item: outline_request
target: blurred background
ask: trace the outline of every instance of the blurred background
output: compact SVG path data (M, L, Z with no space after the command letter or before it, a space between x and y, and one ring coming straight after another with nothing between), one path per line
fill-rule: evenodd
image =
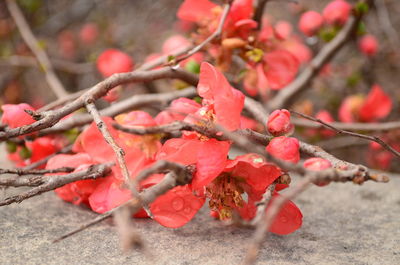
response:
M177 32L187 37L191 35L191 27L177 20L175 14L182 1L178 0L149 1L133 0L17 0L18 4L22 10L32 30L51 59L58 75L69 92L74 92L91 86L103 79L95 67L96 58L107 48L117 48L129 54L137 65L141 64L149 54L159 52L165 39ZM379 40L379 49L377 55L371 58L362 55L357 48L357 40L353 39L341 50L331 63L329 74L318 76L311 85L310 89L300 97L293 107L301 112L312 115L322 109L328 110L336 121L339 106L346 96L360 93L367 94L373 84L379 84L393 100L393 109L387 120L399 120L400 80L400 0L374 0L366 19L360 30L374 35ZM33 55L22 39L3 1L0 1L0 104L26 102L38 108L56 99L49 87ZM316 38L307 38L299 32L297 25L300 15L307 10L321 11L331 1L323 0L300 0L295 3L284 0L274 0L267 3L266 16L273 25L283 20L292 23L293 29L315 54L325 43ZM307 134L306 130L298 130L300 136L327 149L337 155L350 161L364 163L367 159L368 142L352 138L336 138L324 139ZM134 85L136 93L158 92L147 85ZM391 168L398 171L400 167L395 162L391 162ZM166 82L158 85L160 89L171 84ZM393 132L395 139L400 138L400 133Z

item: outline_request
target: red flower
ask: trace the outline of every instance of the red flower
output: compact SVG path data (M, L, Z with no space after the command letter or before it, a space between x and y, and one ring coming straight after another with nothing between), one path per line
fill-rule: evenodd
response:
M248 154L238 157L234 160L229 161L223 173L218 176L212 183L207 186L207 196L210 200L210 206L211 210L217 212L220 219L230 218L232 215L232 211L237 211L244 219L249 220L254 219L256 212L256 202L261 200L263 194L269 185L273 183L281 174L280 169L273 165L265 162L261 157L255 154ZM270 229L271 232L279 234L288 234L298 229L302 223L302 215L299 209L293 203L289 201L281 210ZM247 202L243 197L246 192L247 196ZM275 191L273 199L278 195Z
M322 26L324 21L322 15L317 12L313 11L309 11L304 13L303 13L299 21L299 25L298 25L301 32L302 32L307 36L312 36L317 33L317 32L321 27Z
M217 6L217 5L207 0L185 0L181 5L177 13L177 17L182 20L185 20L193 22L198 22L205 18L209 17L213 8Z
M77 205L82 204L90 205L88 199L95 189L100 182L97 180L80 180L63 186L55 190L56 194L62 199ZM47 162L46 169L53 169L63 167L76 167L75 173L76 172L83 170L89 166L94 163L92 159L88 154L82 153L77 153L79 154L71 155L61 154L53 157ZM56 173L60 175L66 173Z
M3 113L1 120L2 123L9 126L11 128L15 128L31 124L36 121L29 114L25 112L25 110L29 110L34 111L34 108L30 106L31 105L24 103L20 103L22 104L5 104L1 106Z
M276 110L270 114L267 124L267 128L270 133L275 136L284 135L292 132L294 127L291 123L290 120L290 113L287 109L284 109L280 110Z
M230 144L224 141L218 141L214 139L203 141L196 139L170 139L162 146L156 158L158 160L166 160L187 165L196 164L196 173L192 181L192 186L194 190L200 189L219 175L219 174L225 167Z
M116 73L129 72L133 70L134 64L132 58L127 54L119 50L115 49L107 49L98 57L97 62L97 68L104 77L108 77Z
M197 88L198 93L203 99L203 106L211 105L216 118L215 122L228 130L237 130L240 126L240 117L244 104L244 95L239 91L233 88L228 82L222 73L220 72L209 63L204 62L201 64L200 79Z
M266 148L266 151L272 155L278 158L289 162L296 163L300 160L299 146L299 142L296 138L281 136L280 137L276 137L272 139Z
M289 52L285 50L276 50L269 53L265 54L264 59L264 72L269 84L270 88L274 90L278 90L282 88L291 82L295 77L298 71L299 67L299 61Z
M373 85L372 89L368 94L361 107L359 113L360 120L364 122L369 122L378 120L386 117L390 112L392 108L392 101L389 95L386 94L379 85Z
M165 110L159 113L155 118L156 123L160 125L170 123L179 120L184 120L187 115L196 113L201 107L202 106L193 100L186 98L180 98L171 102L170 106Z
M368 56L373 56L377 53L378 49L378 40L373 35L369 34L367 34L361 38L358 44L359 48L361 52Z
M358 95L354 95L352 96L346 97L342 103L339 109L339 118L342 122L349 123L354 122L359 119L358 118L359 111L361 107L363 104L364 100L363 96Z
M352 8L350 4L344 0L335 0L331 2L324 8L323 12L323 16L326 21L330 24L343 25L347 20L350 14L350 12Z

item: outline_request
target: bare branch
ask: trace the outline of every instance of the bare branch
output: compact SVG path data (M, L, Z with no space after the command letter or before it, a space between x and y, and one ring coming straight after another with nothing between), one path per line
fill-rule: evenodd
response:
M192 97L196 95L196 90L192 88L188 88L183 90L169 92L156 94L148 94L136 95L124 100L114 104L107 108L100 110L100 116L106 116L113 117L125 112L140 108L141 107L153 104L158 104L162 105L166 104L175 99L181 97ZM40 131L39 135L45 135L52 134L65 131L73 128L82 126L91 123L93 120L92 116L88 114L77 114L67 119L62 121L57 124L51 128L45 129Z
M108 163L106 164L102 164L90 166L88 169L84 170L74 173L64 175L44 176L39 176L35 175L30 178L18 178L14 183L22 184L17 186L34 186L36 187L28 191L15 196L9 197L4 200L0 201L0 206L8 205L12 203L19 203L26 199L39 195L45 192L50 191L63 186L69 183L74 182L80 180L90 179L94 179L105 176L111 171L110 166L111 168L112 163ZM24 183L26 185L21 185Z
M21 169L24 170L31 170L36 168L46 163L51 158L59 154L61 154L70 153L72 150L72 145L69 145L54 153L46 157L31 164Z
M39 62L45 74L46 79L49 85L52 89L58 98L65 97L68 93L57 76L54 70L51 62L49 58L33 34L27 22L18 6L16 1L12 0L6 0L7 5L8 9L16 24L20 32L22 37L26 43L32 51Z
M309 120L322 124L324 127L334 131L339 134L348 135L375 142L381 145L382 147L390 152L396 156L400 158L400 153L388 144L378 137L376 136L371 136L357 133L344 130L336 128L329 123L327 123L319 119L294 111L291 111L291 113L295 114Z
M391 121L393 122L371 123L352 123L332 122L328 123L334 127L341 130L351 131L355 131L378 132L383 132L393 130L400 129L400 121ZM319 123L311 122L303 119L293 118L291 120L293 124L297 126L304 127L320 129L326 127Z
M257 0L257 6L256 6L253 18L253 20L257 22L257 28L258 30L262 28L262 19L264 12L265 7L267 3L270 0Z
M162 181L155 185L145 190L140 193L141 203L138 199L134 198L123 204L99 216L93 220L66 234L53 241L54 243L62 240L98 223L110 217L119 209L126 206L130 207L132 213L135 213L140 210L143 204L147 205L154 201L157 197L165 193L171 189L179 185L184 185L190 183L193 173L192 169L188 168L188 169L184 174L180 175L171 172L165 175Z
M177 78L185 81L190 84L197 84L198 78L194 75L187 72L181 69L173 69L169 67L150 71L137 71L126 73L121 73L115 74L92 87L78 98L66 105L56 110L47 111L39 114L39 120L31 124L1 132L0 133L0 140L6 140L6 139L44 129L52 126L57 123L60 119L84 106L86 101L89 100L94 101L103 96L110 90L116 86L119 85L131 82L142 82L151 81L164 78Z
M69 167L63 167L61 168L53 169L31 170L27 170L22 168L10 169L0 169L0 175L3 174L8 174L25 175L29 174L34 175L38 175L52 173L68 172L72 172L75 168ZM1 178L0 180L1 182Z
M91 101L87 101L86 104L86 108L90 115L92 115L93 119L104 138L113 150L116 155L119 167L121 168L121 171L124 178L125 183L128 185L130 184L130 177L128 169L126 165L125 158L124 159L125 154L124 150L117 144L115 140L111 135L107 127L107 126L101 118L101 117L95 105Z

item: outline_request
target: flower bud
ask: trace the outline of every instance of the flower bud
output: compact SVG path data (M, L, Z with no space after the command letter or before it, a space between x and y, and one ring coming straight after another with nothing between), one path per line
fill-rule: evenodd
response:
M290 113L287 109L284 109L280 110L276 110L270 114L267 124L267 128L270 133L275 136L277 136L284 135L289 133L293 130L293 126L290 122Z
M97 69L104 77L108 77L116 73L129 72L133 70L134 65L133 61L129 55L119 50L115 49L107 49L98 57L97 62Z
M298 25L301 32L302 32L307 36L313 36L319 29L323 24L324 21L322 16L317 12L313 11L309 11L302 14L302 15L299 21L299 25Z
M359 42L358 45L359 48L362 53L368 56L373 56L377 53L378 49L378 42L376 38L372 35L369 34L362 37Z
M333 166L332 165L328 160L327 160L317 157L312 157L314 158L310 158L304 161L303 166L308 169L310 170L317 171L327 169ZM329 182L321 181L320 181L315 184L319 186L324 186L329 184Z
M341 25L343 25L347 20L349 16L351 9L352 8L350 4L344 0L334 0L327 5L323 11L323 16L325 20L326 20L328 24Z
M11 128L15 128L33 123L35 120L27 113L23 110L29 110L34 111L34 108L28 104L24 103L20 103L22 104L5 104L1 107L3 111L3 114L1 120L2 123L7 125Z
M299 142L296 138L281 136L272 139L266 148L266 151L277 158L284 160L289 162L296 163L300 160L299 146Z

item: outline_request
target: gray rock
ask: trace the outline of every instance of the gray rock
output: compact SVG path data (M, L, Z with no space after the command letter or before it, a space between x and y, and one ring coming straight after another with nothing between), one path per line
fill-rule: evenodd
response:
M269 234L261 252L258 264L400 264L400 178L394 176L389 184L367 183L359 187L350 183L342 184L332 184L324 188L312 187L300 196L295 201L302 211L304 216L302 228L291 235L281 236ZM96 216L89 210L63 202L51 192L21 203L0 208L0 264L146 264L146 258L138 252L132 252L127 255L121 252L115 229L109 220L53 245L52 240ZM150 220L134 220L137 228L143 236L154 258L149 264L238 264L244 256L247 243L252 234L252 230L225 226L221 223L210 218L206 209L202 209L188 225L179 229L167 229Z

